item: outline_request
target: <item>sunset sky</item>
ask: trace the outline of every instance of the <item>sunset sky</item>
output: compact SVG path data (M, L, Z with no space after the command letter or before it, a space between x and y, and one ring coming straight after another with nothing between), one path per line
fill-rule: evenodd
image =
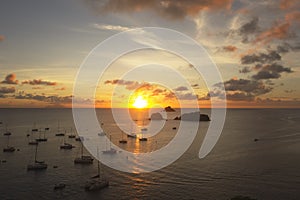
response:
M39 1L30 0L26 1L2 1L0 10L0 107L71 107L73 86L77 72L86 55L97 45L114 34L134 28L147 27L160 27L173 29L189 36L204 46L219 69L226 89L227 103L229 107L300 107L300 2L296 0L268 0L262 1L240 0L186 0L182 1L144 0L68 0ZM219 92L220 82L215 82L213 90L209 91L190 64L170 53L149 50L132 53L124 56L113 63L100 80L96 96L96 106L101 107L110 107L112 94L116 86L122 91L115 95L116 107L127 107L130 96L138 93L148 99L152 106L156 104L178 106L172 91L177 91L185 101L197 97L200 106L209 107L209 98L214 98L215 94ZM128 69L145 61L155 59L182 72L189 82L192 90L181 82L176 80L159 66L143 67L136 71L137 79L132 76L120 76L120 71ZM153 85L144 77L137 75L144 73L153 78L161 76L170 79L171 88L166 88L161 85ZM82 103L92 101L82 97ZM136 86L140 86L139 91L132 91Z

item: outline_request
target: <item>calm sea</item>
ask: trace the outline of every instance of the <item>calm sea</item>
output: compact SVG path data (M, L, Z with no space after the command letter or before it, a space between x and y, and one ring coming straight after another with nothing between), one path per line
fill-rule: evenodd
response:
M97 173L97 163L88 166L74 165L73 159L80 154L80 143L72 139L55 136L58 127L69 134L74 128L72 110L68 109L0 109L0 120L3 124L1 128L0 143L1 148L7 145L7 137L1 133L7 128L12 134L8 143L20 150L12 153L4 153L0 150L0 199L138 199L185 199L226 200L238 195L247 196L261 200L285 200L300 199L300 109L228 109L225 125L221 137L212 152L205 159L199 159L198 154L202 139L210 122L201 122L195 141L183 156L167 167L151 173L135 174L120 172L104 166L103 172L110 182L110 186L98 192L89 193L84 190L83 186L88 179ZM33 161L35 147L27 144L31 138L26 136L33 127L38 128L50 127L50 131L46 133L48 141L39 145L37 159L44 160L48 165L48 169L41 172L26 171L27 164ZM179 122L171 119L181 113L168 113L168 120L162 134L155 135L155 140L149 140L145 146L137 151L150 151L154 148L159 148L169 142L177 131L171 128L177 126ZM104 130L113 136L112 141L117 144L121 136L112 117L109 115L110 111L105 109L98 109L97 113L104 124ZM65 141L77 147L70 150L62 150L58 147ZM58 183L66 183L66 188L59 191L54 191L53 186ZM135 152L134 142L129 141L125 149ZM202 113L209 113L209 110L203 110ZM260 140L254 142L255 137ZM36 133L35 138L40 134ZM56 164L57 168L53 168Z

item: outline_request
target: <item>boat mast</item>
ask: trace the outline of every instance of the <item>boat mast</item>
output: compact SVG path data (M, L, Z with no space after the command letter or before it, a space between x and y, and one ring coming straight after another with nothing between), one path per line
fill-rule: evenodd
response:
M36 146L35 153L35 164L37 161L37 149L38 145L38 144L34 146Z

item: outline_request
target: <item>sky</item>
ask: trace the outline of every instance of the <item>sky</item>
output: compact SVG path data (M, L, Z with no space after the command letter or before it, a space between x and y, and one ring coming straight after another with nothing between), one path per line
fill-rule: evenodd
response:
M121 32L144 27L157 27L175 30L188 36L203 46L221 73L222 82L216 82L208 87L203 79L195 70L191 63L169 52L160 50L141 50L124 55L112 63L99 80L94 99L80 95L82 107L94 101L97 107L126 107L132 105L133 97L142 96L154 105L179 107L175 92L188 107L189 101L196 98L201 107L210 107L210 99L225 97L221 89L224 84L228 107L257 107L291 108L300 107L300 67L300 2L296 0L264 0L260 1L242 0L172 0L57 0L47 1L29 0L27 1L2 1L0 10L0 108L59 107L72 107L73 88L77 73L84 60L96 45ZM187 82L183 82L170 72L171 67L186 77ZM168 86L152 80L168 80ZM137 68L133 67L147 63L148 65ZM111 50L118 47L117 43ZM125 74L131 70L131 74Z

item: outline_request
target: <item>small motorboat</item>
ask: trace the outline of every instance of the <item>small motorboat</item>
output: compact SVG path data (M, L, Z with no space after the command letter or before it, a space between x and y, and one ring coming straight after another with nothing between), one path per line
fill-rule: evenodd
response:
M60 149L71 149L76 147L74 146L73 145L68 143L64 143L64 144L60 146Z

